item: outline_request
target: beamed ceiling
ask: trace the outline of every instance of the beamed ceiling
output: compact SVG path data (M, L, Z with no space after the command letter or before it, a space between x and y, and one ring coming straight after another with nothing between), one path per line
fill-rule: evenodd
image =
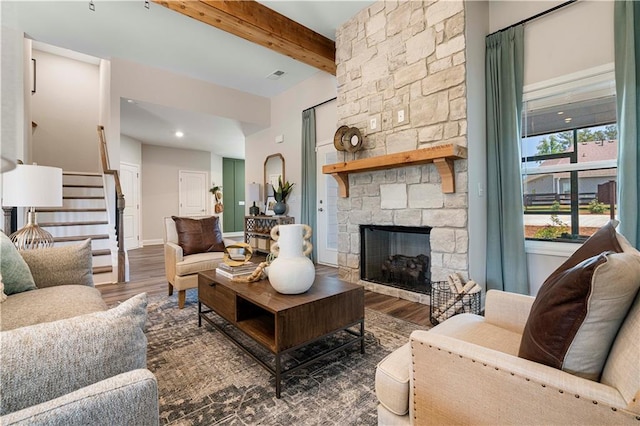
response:
M240 1L182 1L152 0L157 3L172 10L247 40L334 75L336 74L335 53L335 42L325 37L265 6L252 0Z

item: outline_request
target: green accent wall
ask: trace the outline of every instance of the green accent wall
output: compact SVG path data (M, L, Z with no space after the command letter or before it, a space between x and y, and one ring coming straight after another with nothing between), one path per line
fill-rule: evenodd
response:
M240 232L244 231L245 202L245 167L244 160L228 158L223 158L223 200L224 204L223 219L223 232Z

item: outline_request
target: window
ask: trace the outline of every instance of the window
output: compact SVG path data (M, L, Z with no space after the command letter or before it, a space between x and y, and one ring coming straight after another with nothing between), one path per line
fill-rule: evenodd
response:
M527 239L563 241L583 241L616 214L617 139L615 86L613 71L580 78L574 78L564 83L526 91L523 112L522 162L525 235Z

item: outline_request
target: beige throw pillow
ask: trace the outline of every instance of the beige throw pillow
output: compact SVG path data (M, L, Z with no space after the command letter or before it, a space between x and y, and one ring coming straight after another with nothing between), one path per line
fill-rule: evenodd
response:
M93 287L91 239L87 239L81 243L72 245L22 251L21 255L28 265L36 285L38 288L42 288L63 285L85 285Z
M61 320L0 332L0 402L0 416L9 413L44 402L125 372L146 367L146 356L147 340L144 332L147 313L147 297L144 293L133 297L112 309Z

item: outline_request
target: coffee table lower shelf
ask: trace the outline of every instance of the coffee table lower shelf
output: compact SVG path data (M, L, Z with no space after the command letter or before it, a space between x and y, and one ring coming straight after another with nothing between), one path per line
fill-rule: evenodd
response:
M343 349L360 343L360 353L365 354L364 331L364 319L352 323L324 335L308 341L300 345L296 346L280 351L275 350L268 342L259 341L253 333L247 332L240 323L234 325L219 315L200 300L198 303L198 326L201 327L203 319L213 327L225 336L271 374L275 377L276 398L281 398L282 379L286 376L298 370L327 357ZM283 369L282 364L282 356L325 338L333 335L341 331L343 331L355 337L345 342L320 353L312 356L300 363L287 369ZM226 330L224 326L218 323L208 316L208 314L214 315L233 329L236 329L242 332L253 341L259 344L274 355L275 368L261 358L247 346ZM359 330L355 331L351 329L357 326ZM202 310L205 305L208 309Z

